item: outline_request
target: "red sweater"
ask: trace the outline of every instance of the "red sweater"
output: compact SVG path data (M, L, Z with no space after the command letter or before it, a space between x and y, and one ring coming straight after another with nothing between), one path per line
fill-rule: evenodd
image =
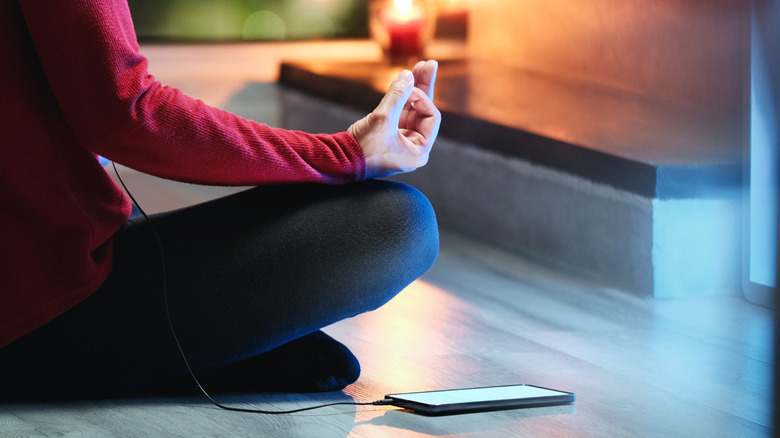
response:
M296 182L342 183L365 178L365 159L358 144L349 134L315 135L272 128L208 106L156 81L147 71L147 60L140 54L126 0L0 0L0 227L0 348L58 316L98 289L112 268L112 237L127 219L131 205L96 160L96 154L152 175L188 182L229 185L245 185Z

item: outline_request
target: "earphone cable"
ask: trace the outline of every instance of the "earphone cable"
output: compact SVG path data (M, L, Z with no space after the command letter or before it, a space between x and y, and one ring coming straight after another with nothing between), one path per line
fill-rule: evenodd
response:
M115 162L111 161L113 169L121 185L128 196L149 226L155 238L160 256L161 262L162 291L164 302L164 307L169 328L178 350L188 372L194 382L202 394L215 406L224 410L239 412L266 414L289 414L339 405L384 405L389 403L387 399L368 402L337 402L312 406L293 410L275 411L252 409L235 407L224 405L214 400L201 384L191 367L182 347L172 321L170 313L167 285L167 280L165 260L165 255L162 242L156 229L149 217L141 207L129 190L121 176L116 166Z

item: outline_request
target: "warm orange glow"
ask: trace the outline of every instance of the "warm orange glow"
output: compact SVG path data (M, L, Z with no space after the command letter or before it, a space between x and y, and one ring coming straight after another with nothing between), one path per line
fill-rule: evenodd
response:
M442 11L446 11L448 12L455 11L459 11L466 10L470 3L474 3L476 0L438 0L437 4L437 8Z
M389 302L378 310L360 315L350 322L352 331L357 324L362 334L361 338L369 340L375 347L359 356L364 372L371 375L376 381L393 383L386 388L377 388L377 393L387 390L404 391L439 389L452 384L444 371L452 360L462 360L461 341L467 337L468 330L474 323L466 314L467 304L447 291L422 280L417 280Z
M423 9L412 1L414 0L394 0L393 7L388 7L385 13L385 20L389 23L402 23L418 20L423 20L425 15Z
M395 0L395 6L400 18L404 18L408 19L411 13L412 9L412 0Z
M407 61L411 58L420 56L424 50L426 17L425 10L413 0L395 0L386 3L378 13L378 19L374 24L378 30L379 38L384 41L383 46L392 59Z
M381 74L376 75L371 78L371 82L375 89L380 90L387 90L393 81L401 72L407 66L396 66L394 67L390 67L381 71Z

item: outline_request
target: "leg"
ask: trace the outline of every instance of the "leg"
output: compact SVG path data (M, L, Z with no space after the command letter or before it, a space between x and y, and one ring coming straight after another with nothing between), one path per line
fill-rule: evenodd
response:
M439 248L434 214L427 200L416 189L383 180L340 186L307 185L258 188L197 206L151 218L164 246L170 314L186 354L196 373L204 373L257 356L332 323L381 306L430 267ZM148 225L141 221L127 226L117 237L115 252L116 265L111 277L100 291L53 323L0 351L0 371L3 376L16 375L14 379L2 377L2 386L18 386L22 391L46 393L80 391L112 394L147 388L187 377L169 333L164 310L160 258Z

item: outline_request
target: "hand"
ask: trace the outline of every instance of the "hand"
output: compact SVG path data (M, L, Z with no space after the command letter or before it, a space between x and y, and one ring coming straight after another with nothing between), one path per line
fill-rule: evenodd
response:
M427 164L430 151L437 136L441 120L441 114L433 103L434 87L438 65L436 61L420 61L411 71L405 70L394 80L382 100L374 111L348 128L348 132L358 141L366 157L366 178L376 178L414 170Z

